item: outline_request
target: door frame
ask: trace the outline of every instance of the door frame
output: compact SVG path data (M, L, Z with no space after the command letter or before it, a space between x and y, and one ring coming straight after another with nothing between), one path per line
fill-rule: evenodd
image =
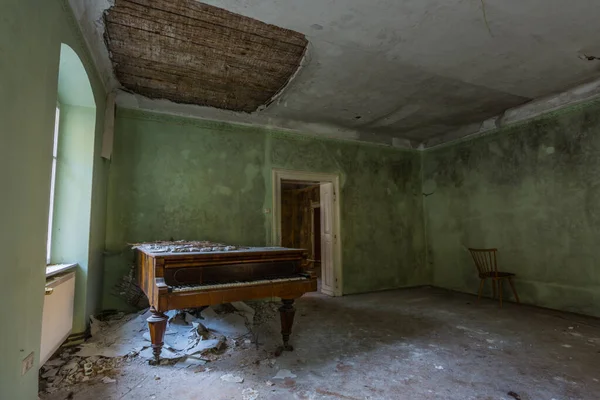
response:
M291 180L301 182L312 183L316 182L323 183L332 183L334 192L333 202L331 209L333 212L333 233L334 237L333 250L333 274L335 282L334 296L343 296L343 290L342 257L341 246L340 205L339 174L323 173L278 169L272 169L273 195L272 241L274 246L281 246L281 185L283 180ZM320 267L323 268L323 263Z
M315 242L315 236L314 215L315 211L318 207L320 213L320 209L321 205L320 202L311 202L310 208L311 228L311 249L314 260L315 250L316 245ZM320 231L320 226L319 228L319 233Z

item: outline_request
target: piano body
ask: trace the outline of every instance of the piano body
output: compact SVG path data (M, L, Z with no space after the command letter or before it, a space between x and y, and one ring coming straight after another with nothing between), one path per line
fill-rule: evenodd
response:
M294 300L305 293L317 290L317 281L314 273L308 270L307 253L304 249L293 249L278 247L257 247L243 248L204 242L159 242L135 245L138 283L149 299L152 314L148 319L155 364L159 361L168 319L164 312L175 309L193 308L245 300L275 297L281 298L283 303L280 308L281 330L283 341L283 350L292 350L289 341L295 313Z

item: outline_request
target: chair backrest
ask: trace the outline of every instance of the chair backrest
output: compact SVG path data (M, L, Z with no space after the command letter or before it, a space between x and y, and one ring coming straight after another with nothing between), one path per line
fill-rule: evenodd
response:
M498 250L494 248L488 249L480 249L468 248L472 256L480 277L487 276L497 276L497 272L498 272L496 255Z

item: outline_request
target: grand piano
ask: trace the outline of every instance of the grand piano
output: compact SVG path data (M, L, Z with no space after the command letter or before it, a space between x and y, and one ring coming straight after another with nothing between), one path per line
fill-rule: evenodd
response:
M164 313L169 310L178 310L246 300L277 297L282 299L282 305L279 309L280 313L283 346L279 350L294 350L289 343L295 312L294 300L305 293L317 290L317 282L315 274L308 268L307 253L304 249L294 249L278 247L237 247L208 242L189 242L178 241L135 244L138 284L149 299L152 315L148 318L148 322L154 357L153 363L159 363L168 319Z

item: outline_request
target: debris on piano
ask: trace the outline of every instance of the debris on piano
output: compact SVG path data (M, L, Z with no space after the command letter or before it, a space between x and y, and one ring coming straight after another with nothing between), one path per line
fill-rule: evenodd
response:
M244 247L229 245L207 241L190 241L180 240L178 241L161 241L130 244L133 249L140 249L155 253L167 253L206 252L229 251L248 249Z

